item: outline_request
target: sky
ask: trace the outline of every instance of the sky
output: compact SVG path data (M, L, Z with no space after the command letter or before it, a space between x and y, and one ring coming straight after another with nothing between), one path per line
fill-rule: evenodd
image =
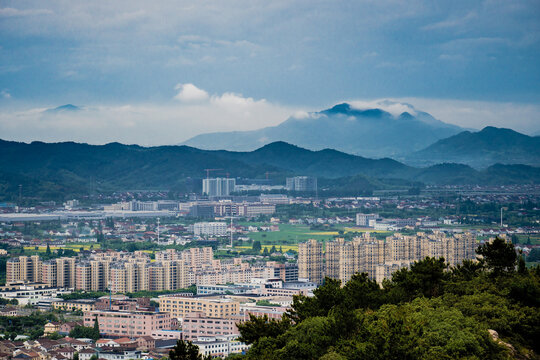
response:
M488 0L484 1L364 0L351 1L287 0L155 1L0 0L0 138L21 141L78 141L98 144L114 141L152 145L179 143L199 133L230 130L249 130L275 125L296 114L322 110L342 101L379 102L385 99L407 102L443 121L478 130L487 125L511 128L529 134L540 132L540 4L537 0L526 1ZM82 109L78 111L50 112L45 110L72 103Z

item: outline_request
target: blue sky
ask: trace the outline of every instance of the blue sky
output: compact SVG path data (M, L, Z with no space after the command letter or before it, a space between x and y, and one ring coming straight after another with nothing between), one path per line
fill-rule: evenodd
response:
M0 1L0 126L1 138L20 140L73 140L100 143L115 140L148 144L175 143L201 132L217 130L249 129L276 124L298 111L317 111L340 101L386 99L405 100L445 121L476 128L488 125L504 126L531 133L540 129L540 1L316 1L135 1L33 1ZM42 110L67 103L83 106L84 110L75 114L63 114L55 118L40 115Z

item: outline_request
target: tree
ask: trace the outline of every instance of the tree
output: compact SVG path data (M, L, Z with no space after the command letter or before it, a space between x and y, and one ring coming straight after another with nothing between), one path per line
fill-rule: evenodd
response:
M279 251L279 252L283 254L283 251L282 246L280 246Z
M263 254L261 255L265 256L269 256L269 252L267 247L265 247L263 251Z
M255 252L259 253L261 251L262 247L260 241L254 241L252 246L252 250Z
M190 341L178 340L176 345L169 353L169 360L209 360L213 358L210 356L205 356L199 353L199 348Z
M353 309L366 308L377 309L383 302L383 292L379 285L376 281L369 279L367 273L357 273L351 277L351 278L346 284L344 288L346 307Z
M523 255L521 253L518 259L518 273L521 274L526 274L527 272L526 263Z
M247 344L252 344L264 337L271 337L269 338L277 337L291 327L291 322L289 317L285 316L279 320L271 319L269 320L267 315L259 317L250 314L250 320L245 322L236 324L241 336L239 340Z
M50 334L49 333L48 338L49 338L53 340L57 340L62 338L64 337L57 332L54 332ZM73 359L76 360L78 359Z
M99 324L97 316L96 317L94 322L93 331L93 336L92 338L96 340L100 338L100 333Z
M287 314L296 322L302 321L310 317L323 316L327 316L329 311L335 306L342 304L345 298L344 290L341 287L341 281L326 277L324 281L324 284L313 291L314 297L308 297L301 295L297 295L293 296L293 302L292 309Z
M417 297L425 296L426 297L436 297L442 295L443 291L443 282L448 277L448 273L444 271L448 268L443 257L438 259L428 257L423 260L415 262L411 265L410 269L403 268L393 274L391 281L385 283L385 289L389 289L389 296L392 303L397 303L411 300Z
M49 243L47 243L46 252L47 257L49 257L51 255L51 251Z
M95 340L99 339L99 336L96 337L96 333L95 329L91 327L77 326L76 325L69 333L69 337L76 338L89 338Z
M276 245L273 245L270 251L271 254L276 252L277 250L275 246Z
M477 250L477 254L483 256L479 260L483 261L486 265L488 269L492 271L493 275L497 276L515 271L515 268L517 259L517 255L512 244L506 242L503 238L496 237L493 242L480 245Z
M75 352L73 356L73 359L71 360L79 360L79 353L77 352Z

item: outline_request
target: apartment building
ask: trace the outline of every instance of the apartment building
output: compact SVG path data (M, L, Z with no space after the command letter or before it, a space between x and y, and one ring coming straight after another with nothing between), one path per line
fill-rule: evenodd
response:
M159 297L159 307L160 311L167 312L173 317L182 319L192 312L201 312L205 314L205 316L212 318L224 318L239 314L239 303L228 299L201 297L186 297L181 294L173 294L169 295L163 295Z
M194 235L199 236L203 235L216 236L223 236L227 234L227 224L223 222L201 222L193 224L193 229Z
M298 249L298 274L299 278L307 279L320 285L323 281L324 272L323 267L323 244L313 239L311 239L304 243L300 243Z
M196 313L191 313L184 317L182 323L182 327L184 339L189 340L196 340L200 337L209 336L217 336L232 335L239 336L240 334L238 329L235 324L241 320L239 317L225 318L220 318L208 317L202 312L194 312Z
M236 181L235 179L225 178L208 178L203 180L203 195L206 195L210 197L223 196L227 196L234 192Z
M415 235L404 235L397 233L384 239L371 238L368 232L350 241L338 239L326 243L325 264L325 276L340 280L344 283L350 279L355 273L366 272L371 279L375 279L380 282L396 271L426 257L444 258L451 265L456 265L466 259L475 259L476 240L470 233L459 234L448 236L440 231L429 234L419 232ZM309 271L309 267L315 268L322 266L322 259L309 253L308 248L316 249L315 244L304 243L299 249L299 269L301 277ZM316 252L321 253L322 249Z
M30 257L26 256L21 256L17 258L12 258L7 261L6 266L6 283L8 284L17 282L21 281L30 282L41 282L41 274L40 270L41 260L39 256L35 255Z
M295 176L297 177L286 178L286 189L290 191L309 192L313 192L317 191L317 178L308 176Z
M172 330L174 323L169 313L163 312L133 311L119 311L93 310L84 313L84 326L88 327L92 327L97 318L101 336L122 337L126 336L130 338L144 336L150 336L154 332L162 330Z

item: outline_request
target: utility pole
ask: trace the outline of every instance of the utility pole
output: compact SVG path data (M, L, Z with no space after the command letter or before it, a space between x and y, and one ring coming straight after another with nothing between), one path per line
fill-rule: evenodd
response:
M231 227L230 238L230 244L232 250L233 247L233 217L231 213L231 224L230 229Z
M160 239L160 219L158 216L157 221L157 241L159 245Z
M22 205L22 184L19 184L19 199L18 203L19 207L19 212L20 212Z

